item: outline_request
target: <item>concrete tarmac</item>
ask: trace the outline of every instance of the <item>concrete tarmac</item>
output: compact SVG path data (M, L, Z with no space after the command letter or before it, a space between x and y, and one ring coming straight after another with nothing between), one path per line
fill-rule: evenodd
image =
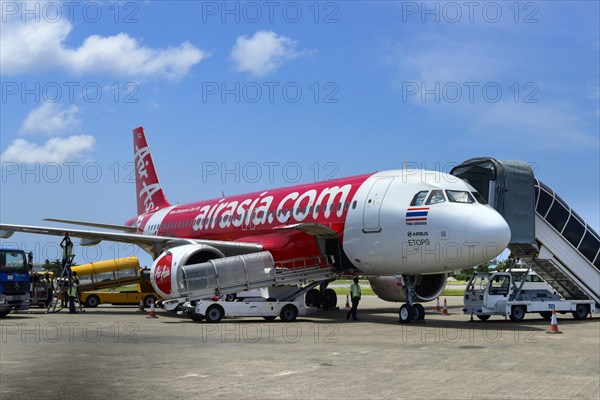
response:
M132 307L101 306L73 316L64 311L54 314L44 314L34 308L30 314L12 314L0 321L0 399L42 398L46 399L99 398L302 399L392 399L404 398L439 399L600 399L600 318L575 321L570 314L558 316L559 335L545 334L551 325L536 314L527 315L522 323L505 322L503 317L492 317L488 322L472 321L462 313L462 297L448 297L450 315L444 316L434 311L434 303L426 303L426 323L406 325L398 324L398 305L382 301L374 297L364 297L359 306L359 322L345 321L345 310L323 311L292 323L268 322L258 318L227 319L218 324L192 322L189 318L157 311L158 319L151 319ZM340 296L338 302L343 308L346 298Z

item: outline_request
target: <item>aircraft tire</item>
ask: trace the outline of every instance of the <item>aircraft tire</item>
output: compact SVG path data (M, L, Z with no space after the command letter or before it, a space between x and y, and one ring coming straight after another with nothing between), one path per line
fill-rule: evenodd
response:
M423 321L425 318L425 311L424 307L420 304L414 304L413 308L414 316L414 320L417 321Z
M409 323L413 321L414 315L414 311L413 306L412 306L408 304L404 304L400 309L399 314L399 322L402 323Z
M337 294L334 289L328 288L322 292L323 303L322 305L324 309L334 309L337 305Z
M306 294L305 300L305 304L310 307L315 307L319 308L321 305L323 300L322 298L322 294L319 290L315 289L310 289Z

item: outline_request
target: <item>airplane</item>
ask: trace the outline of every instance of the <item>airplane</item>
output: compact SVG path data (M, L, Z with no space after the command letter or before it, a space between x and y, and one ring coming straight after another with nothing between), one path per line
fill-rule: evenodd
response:
M496 257L508 246L511 233L506 221L465 181L446 173L424 170L391 170L294 186L177 205L168 202L158 177L143 127L137 127L133 132L137 203L137 215L121 225L59 219L49 221L113 230L109 231L0 224L0 237L7 238L16 232L76 237L81 239L80 245L95 245L105 240L135 244L151 254L155 261L150 271L155 291L165 299L177 298L179 294L176 282L178 269L182 266L218 258L231 257L265 251L270 252L275 262L315 257L324 260L322 267L332 267L339 275L360 273L368 276L372 288L378 296L387 301L404 302L399 311L400 321L406 323L425 318L424 306L415 302L433 300L444 290L448 272L473 267ZM326 294L328 281L323 281L317 294ZM184 245L192 245L192 251L178 252Z

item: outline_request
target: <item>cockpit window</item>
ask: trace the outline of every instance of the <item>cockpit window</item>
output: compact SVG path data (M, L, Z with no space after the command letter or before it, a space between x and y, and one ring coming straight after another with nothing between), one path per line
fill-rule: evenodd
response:
M447 190L446 193L450 202L461 203L475 203L474 199L470 193L466 191L459 191Z
M420 191L414 196L410 204L410 206L421 206L424 202L427 196L428 191Z
M433 190L427 200L426 204L429 205L440 203L446 201L442 190Z
M478 203L485 205L487 204L486 200L483 197L483 196L476 191L472 192L471 193L475 199L476 199Z

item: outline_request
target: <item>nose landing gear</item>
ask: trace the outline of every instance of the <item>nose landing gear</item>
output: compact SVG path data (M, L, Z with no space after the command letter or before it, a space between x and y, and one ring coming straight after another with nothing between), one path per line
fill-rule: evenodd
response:
M415 293L414 289L415 283L415 277L411 275L398 275L396 278L402 286L403 285L406 291L406 297L407 301L406 304L402 305L399 311L399 323L407 323L424 321L425 315L424 307L420 304L414 304Z

